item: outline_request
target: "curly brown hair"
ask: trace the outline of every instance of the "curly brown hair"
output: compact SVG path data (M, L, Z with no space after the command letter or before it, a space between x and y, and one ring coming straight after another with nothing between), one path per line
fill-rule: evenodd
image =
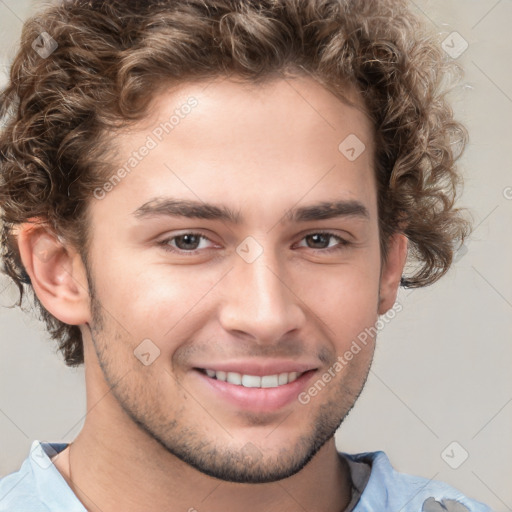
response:
M23 222L40 222L78 250L86 262L90 234L86 215L94 191L112 172L112 159L107 157L113 145L111 133L142 118L152 97L161 88L187 81L234 75L257 84L275 77L309 75L341 98L348 85L357 88L374 123L376 140L375 169L377 179L381 257L385 259L389 235L402 231L409 240L409 263L414 262L414 271L400 282L405 287L421 287L435 282L449 269L457 246L464 241L472 225L454 205L461 179L454 164L466 145L467 135L463 126L454 120L443 83L458 67L443 52L437 35L429 33L404 0L266 0L255 2L239 0L69 0L48 9L24 23L20 48L10 69L10 80L0 96L0 188L2 255L4 272L18 285L20 307L25 285L30 291L52 338L56 340L68 366L83 364L83 348L80 327L62 323L45 310L35 294L19 255L14 229ZM32 43L45 31L58 45L50 55L39 55Z

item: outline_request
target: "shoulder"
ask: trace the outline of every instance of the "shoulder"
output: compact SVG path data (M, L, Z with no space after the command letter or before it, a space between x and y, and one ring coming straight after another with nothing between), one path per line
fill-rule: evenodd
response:
M29 454L22 464L19 470L9 474L0 479L0 512L12 512L16 511L33 512L85 512L84 508L74 495L64 479L49 458L63 450L67 444L57 443L42 443L36 440L32 443Z
M375 510L381 512L399 510L403 512L493 512L489 507L464 495L458 490L443 482L397 472L392 466L386 454L382 451L353 454L342 453L342 455L355 462L364 462L371 466L370 476L354 512L371 511Z
M0 479L0 512L12 512L18 510L44 512L50 511L32 491L31 479L29 474L22 468L18 471L10 474Z
M28 457L23 463L19 470L8 475L0 479L0 511L29 510L37 510L42 512L49 510L40 500L37 496L36 487L36 481Z

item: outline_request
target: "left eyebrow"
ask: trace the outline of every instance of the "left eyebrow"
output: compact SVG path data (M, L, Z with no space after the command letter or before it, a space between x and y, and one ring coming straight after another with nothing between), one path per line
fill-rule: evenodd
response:
M239 213L223 205L218 205L191 200L183 200L174 198L156 197L145 203L133 212L134 216L141 219L160 215L225 221L235 224L242 224L243 218ZM283 218L289 223L322 220L341 217L357 217L368 220L370 217L368 209L360 202L355 200L340 200L336 201L326 201L296 208L287 211Z
M329 202L326 201L315 204L297 208L288 211L285 217L288 222L302 222L318 220L322 220L340 217L359 217L368 220L370 217L368 209L361 202L354 200L341 200L337 201Z

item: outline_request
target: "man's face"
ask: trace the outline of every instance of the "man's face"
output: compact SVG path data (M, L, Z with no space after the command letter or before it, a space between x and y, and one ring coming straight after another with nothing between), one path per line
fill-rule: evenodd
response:
M115 429L135 423L170 452L205 473L230 481L262 482L284 478L298 472L333 434L356 400L366 380L374 349L372 338L338 371L334 365L364 329L373 326L378 317L380 262L376 185L374 178L372 128L364 113L343 103L311 79L302 78L252 87L227 80L186 85L157 97L147 118L137 126L116 137L118 168L127 164L128 173L93 199L90 212L92 239L89 262L95 295L91 332L84 329L88 378L105 391L115 385L103 402L121 422ZM258 376L306 371L294 382L268 388L247 387L207 376L206 369ZM208 203L235 213L239 220L177 216L164 203L169 200L198 202L197 211ZM344 203L344 212L336 216L291 216L292 211L324 202ZM263 378L264 386L285 383L286 379ZM330 368L331 381L318 385ZM258 386L257 379L245 378L243 382ZM307 392L317 382L317 394Z

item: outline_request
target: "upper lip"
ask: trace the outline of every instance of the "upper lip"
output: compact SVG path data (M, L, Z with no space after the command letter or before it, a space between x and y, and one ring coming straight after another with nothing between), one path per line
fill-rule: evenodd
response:
M301 363L294 361L277 361L275 360L270 362L244 361L213 363L208 363L195 365L194 368L214 370L215 371L234 372L246 375L260 376L271 375L294 372L301 373L318 368L313 364Z

